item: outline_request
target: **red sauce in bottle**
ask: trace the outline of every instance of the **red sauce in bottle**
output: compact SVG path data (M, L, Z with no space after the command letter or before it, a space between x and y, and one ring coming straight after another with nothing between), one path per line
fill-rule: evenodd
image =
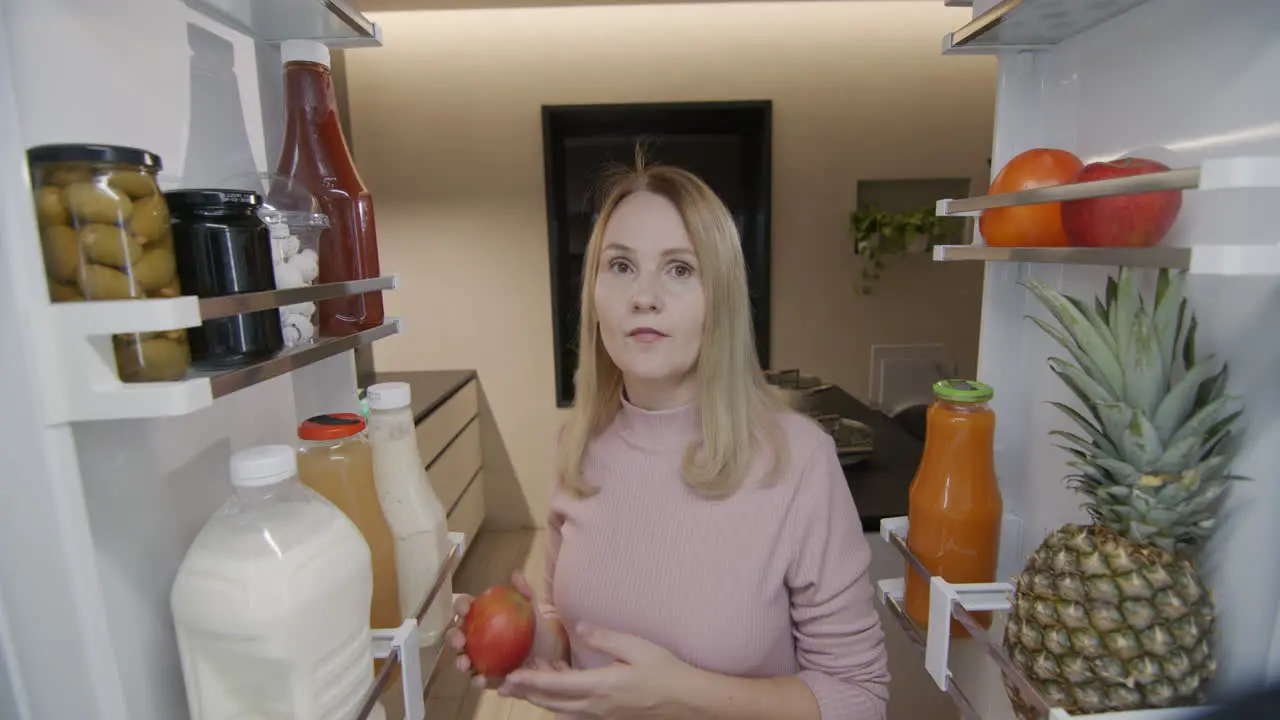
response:
M315 195L331 225L320 236L318 283L351 281L376 277L380 275L372 198L360 178L349 151L340 123L330 69L325 62L311 61L329 57L322 45L308 41L288 41L282 49L285 59L286 126L282 150L277 172L298 182ZM381 291L323 301L317 303L318 333L325 336L340 336L378 326L385 321ZM304 55L308 60L293 59Z

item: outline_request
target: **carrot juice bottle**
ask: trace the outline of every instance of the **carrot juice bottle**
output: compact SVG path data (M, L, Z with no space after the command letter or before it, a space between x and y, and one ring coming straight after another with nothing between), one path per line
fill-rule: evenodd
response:
M994 413L987 404L993 395L992 387L975 381L950 379L937 382L933 387L935 401L928 410L925 445L921 461L909 492L909 524L907 545L930 573L953 583L994 583L999 545L1003 504L993 465ZM907 614L921 627L927 627L929 611L929 582L907 563L905 601ZM968 637L968 632L953 618L952 637ZM983 627L989 627L991 613L973 613Z

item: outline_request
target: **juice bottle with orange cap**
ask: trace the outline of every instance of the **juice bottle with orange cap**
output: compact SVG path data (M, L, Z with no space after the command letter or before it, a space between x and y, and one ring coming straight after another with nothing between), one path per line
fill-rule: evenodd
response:
M928 409L924 452L909 492L909 525L907 545L930 573L953 583L983 583L995 581L1003 504L993 464L995 415L987 403L993 395L992 387L974 380L946 379L933 385L934 402ZM907 562L905 600L907 614L921 627L927 627L929 611L929 582ZM953 618L952 637L965 637L969 635ZM989 627L990 613L973 613L982 626Z
M299 425L298 434L301 444L298 460L299 479L339 508L359 529L370 549L373 573L373 592L369 622L373 628L397 628L403 621L399 597L394 537L384 516L374 481L372 450L365 433L366 422L359 414L342 413L311 417Z

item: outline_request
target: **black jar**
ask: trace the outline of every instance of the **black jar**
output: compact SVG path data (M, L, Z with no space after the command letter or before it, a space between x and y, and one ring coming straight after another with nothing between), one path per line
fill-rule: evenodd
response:
M256 213L262 201L259 194L249 191L221 189L174 190L164 195L170 211L179 279L184 292L203 298L275 290L272 249L269 230ZM207 320L199 328L188 331L193 364L209 367L235 367L277 353L284 345L278 308Z

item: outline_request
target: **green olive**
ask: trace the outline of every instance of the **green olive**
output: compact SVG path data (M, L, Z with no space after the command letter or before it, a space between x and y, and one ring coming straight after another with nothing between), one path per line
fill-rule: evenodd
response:
M44 228L41 232L42 244L47 275L54 280L60 282L75 282L81 261L75 230L63 224Z
M93 174L89 167L80 165L59 165L48 169L44 177L44 182L60 187L64 187L75 182L90 182L93 178Z
M107 178L107 184L114 189L119 190L134 198L142 198L156 194L156 185L151 175L141 171L118 170L112 172Z
M176 274L176 267L174 255L168 248L158 247L144 253L133 267L133 276L136 282L146 291L158 291L174 283Z
M182 378L190 367L190 356L188 347L183 339L175 340L161 336L143 340L138 344L141 367L135 379L153 381L176 380Z
M45 185L36 190L36 209L38 221L41 227L45 227L57 225L67 225L70 221L69 211L63 199L62 191L57 187Z
M87 264L79 272L79 288L86 298L94 300L125 299L143 297L143 292L130 276L115 268L97 264Z
M50 299L54 302L79 302L84 300L83 296L75 285L71 285L60 283L51 283L49 286Z
M123 224L131 215L133 204L125 194L105 186L87 182L77 182L68 185L65 191L65 200L73 216L80 222L93 222L117 225Z
M135 205L133 214L129 222L130 231L139 236L144 243L148 243L161 239L170 229L170 218L167 206L162 195L155 194L138 200Z
M143 256L143 246L125 230L119 226L100 223L92 223L83 226L79 233L79 240L88 260L106 265L122 268L126 268L138 262Z

